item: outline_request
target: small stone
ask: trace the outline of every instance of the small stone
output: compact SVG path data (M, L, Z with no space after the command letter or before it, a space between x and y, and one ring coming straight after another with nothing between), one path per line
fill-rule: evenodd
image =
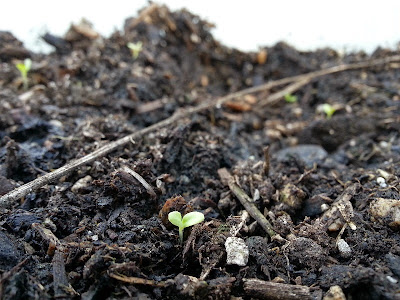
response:
M323 300L346 300L346 298L340 286L336 285L335 286L331 286L330 288L324 297Z
M91 181L92 181L92 177L89 175L86 176L80 179L71 187L71 191L75 193L78 193L88 186Z
M387 279L390 283L395 284L399 281L397 279L392 277L393 276L386 276Z
M292 157L300 159L308 168L312 168L314 163L319 163L325 159L328 155L327 151L319 145L298 145L298 146L286 148L281 150L276 153L276 160L283 162L288 161Z
M400 229L400 200L392 199L378 198L370 203L370 209L371 219L374 221L378 221L389 226L394 229Z
M302 205L303 201L306 197L306 193L302 190L296 186L288 182L280 192L280 201L295 209L299 209Z
M236 237L229 237L226 239L225 246L227 254L227 264L230 265L234 264L240 266L246 266L246 265L248 261L249 254L249 250L246 244L243 239Z
M325 212L326 211L329 209L329 205L325 203L323 205L322 203L320 209L321 207L321 211Z
M347 242L343 239L339 239L337 246L341 256L345 258L347 258L351 256L352 251L350 247Z
M381 188L386 188L387 186L387 184L385 178L381 177L377 177L376 181L379 185Z

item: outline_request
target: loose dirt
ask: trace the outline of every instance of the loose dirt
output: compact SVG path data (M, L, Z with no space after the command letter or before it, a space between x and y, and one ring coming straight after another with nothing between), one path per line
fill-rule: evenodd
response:
M46 55L29 52L10 32L0 32L0 200L0 292L2 299L319 299L335 296L350 299L400 299L400 195L399 190L400 162L400 59L387 59L400 53L379 48L371 55L360 53L342 55L330 49L303 53L282 42L249 54L222 46L210 33L212 25L187 11L170 12L166 7L153 4L126 21L124 30L102 38L88 23L74 24L63 38L47 33L45 40L54 47L54 52ZM11 199L8 193L116 141L146 128L174 115L174 121L145 132L85 164L69 169L55 180L28 190L22 196ZM177 228L168 223L167 214L175 210L204 212L205 221L185 230L184 242L180 245ZM286 84L296 83L286 90L279 85L263 88L270 82L327 68L373 60L378 62L300 81L295 79ZM245 265L228 264L225 243L230 236L242 239L249 250ZM33 61L26 90L15 64L27 58ZM261 88L220 102L221 97L253 87ZM143 43L136 59L126 44ZM325 114L326 103L334 112L332 116ZM246 211L241 195L251 203ZM265 231L267 222L273 231ZM239 188L239 198L233 187Z

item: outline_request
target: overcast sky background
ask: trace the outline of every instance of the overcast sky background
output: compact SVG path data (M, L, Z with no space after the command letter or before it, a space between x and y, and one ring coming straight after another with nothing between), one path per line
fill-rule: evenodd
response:
M330 47L340 51L364 50L371 53L377 46L397 48L400 37L400 0L362 1L357 0L349 1L339 0L333 1L309 0L297 1L293 0L265 1L260 0L246 1L204 0L200 1L164 0L156 3L164 3L174 10L186 7L193 13L217 25L212 34L220 41L226 45L246 51L255 51L261 46L271 46L280 41L285 41L301 50L313 50L317 48ZM71 22L77 23L83 17L92 22L95 29L105 36L110 35L113 31L121 29L124 21L127 17L137 15L137 11L148 3L144 0L116 0L112 1L72 0L65 1L43 0L29 0L15 1L5 0L2 4L0 15L0 30L8 30L25 43L27 47L36 51L45 51L49 49L38 37L48 31L57 35L64 35Z

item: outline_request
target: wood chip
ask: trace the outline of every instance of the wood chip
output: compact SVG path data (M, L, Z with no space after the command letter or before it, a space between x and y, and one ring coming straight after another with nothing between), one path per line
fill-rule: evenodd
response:
M265 281L257 279L243 279L244 283L244 289L249 296L255 297L259 299L266 299L279 300L283 299L288 300L305 300L312 299L309 287L305 286L293 285L288 284Z

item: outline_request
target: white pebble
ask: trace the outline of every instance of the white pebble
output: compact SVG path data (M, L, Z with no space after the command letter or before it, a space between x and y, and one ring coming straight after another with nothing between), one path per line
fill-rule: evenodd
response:
M324 212L328 210L329 209L329 205L325 203L321 204L321 211Z
M390 276L386 276L387 280L392 283L395 284L398 282L397 279Z
M377 180L377 182L381 188L386 188L387 186L385 178L381 177L377 177L376 182Z
M227 264L230 265L234 264L240 266L244 266L247 264L249 255L249 251L247 246L243 239L236 237L229 237L226 239L225 246L227 254Z
M340 238L337 244L338 249L341 255L341 256L346 258L350 256L351 256L352 251L350 247L346 241Z
M71 191L74 193L78 193L83 189L87 187L91 183L92 179L93 178L89 175L88 175L84 177L79 179L71 188Z

